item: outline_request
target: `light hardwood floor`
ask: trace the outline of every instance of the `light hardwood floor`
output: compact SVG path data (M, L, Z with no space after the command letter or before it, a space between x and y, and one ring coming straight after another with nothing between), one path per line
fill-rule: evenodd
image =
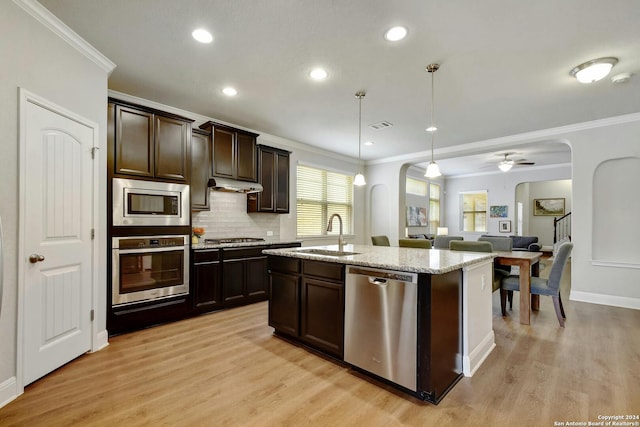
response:
M272 329L267 326L267 304L263 303L207 315L112 338L108 347L96 353L84 355L26 388L25 393L0 410L0 426L134 426L139 425L174 426L553 426L554 422L597 421L599 415L640 414L640 311L569 301L567 280L563 292L567 320L565 328L559 328L550 297L541 297L541 311L532 314L532 325L519 325L517 307L506 319L500 316L498 292L494 293L494 325L497 347L472 378L463 378L437 406L417 400L374 382L349 369L272 335Z

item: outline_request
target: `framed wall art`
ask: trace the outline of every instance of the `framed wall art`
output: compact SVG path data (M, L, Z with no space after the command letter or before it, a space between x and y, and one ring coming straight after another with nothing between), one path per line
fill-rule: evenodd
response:
M490 217L493 218L506 218L508 215L508 206L506 205L499 205L494 206L490 206Z
M504 233L510 233L511 231L511 221L509 220L501 220L503 221L499 221L499 232Z
M544 198L540 199L533 199L533 212L534 216L560 216L564 215L565 211L565 198Z
M427 207L407 206L407 226L427 226Z

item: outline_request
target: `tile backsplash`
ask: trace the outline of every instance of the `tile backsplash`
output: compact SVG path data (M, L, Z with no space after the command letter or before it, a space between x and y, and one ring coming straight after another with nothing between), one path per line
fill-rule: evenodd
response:
M242 193L236 193L216 191L210 191L210 211L193 212L192 221L192 227L203 227L205 231L205 238L250 237L255 237L278 240L280 236L280 222L279 215L274 213L247 213L247 195ZM267 232L273 232L272 236L268 236Z

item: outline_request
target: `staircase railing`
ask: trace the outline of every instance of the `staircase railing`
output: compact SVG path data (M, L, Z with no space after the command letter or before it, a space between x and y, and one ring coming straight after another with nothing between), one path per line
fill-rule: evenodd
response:
M554 247L557 242L565 241L566 239L571 240L571 212L570 212L558 218L554 218Z

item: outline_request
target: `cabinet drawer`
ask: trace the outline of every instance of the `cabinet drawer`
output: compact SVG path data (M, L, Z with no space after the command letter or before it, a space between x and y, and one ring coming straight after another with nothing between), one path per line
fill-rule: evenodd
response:
M328 279L342 282L344 279L344 265L332 263L316 261L306 261L306 259L303 263L303 272L305 275L309 275Z
M193 263L200 263L207 262L220 261L220 249L213 249L211 250L193 250Z
M237 259L267 256L262 254L262 250L267 249L267 246L259 246L248 248L247 247L241 248L237 248L226 249L226 248L222 250L224 260Z
M278 256L269 256L268 260L268 264L269 270L284 273L300 273L300 260L286 257Z

